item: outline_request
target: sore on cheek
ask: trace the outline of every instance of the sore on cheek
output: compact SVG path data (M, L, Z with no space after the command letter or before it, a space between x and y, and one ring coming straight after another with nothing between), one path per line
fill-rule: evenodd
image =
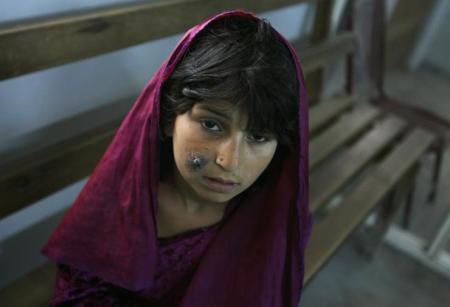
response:
M186 161L186 163L187 169L193 172L198 171L204 168L208 163L209 162L207 158L201 154L189 152L187 156Z

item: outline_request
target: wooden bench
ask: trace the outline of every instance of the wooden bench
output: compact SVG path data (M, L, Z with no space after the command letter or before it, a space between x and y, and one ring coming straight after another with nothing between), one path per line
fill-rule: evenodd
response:
M310 204L316 220L311 240L306 252L306 266L305 283L309 282L312 277L330 257L389 193L393 191L404 195L396 200L397 204L402 202L411 183L414 178L414 171L422 156L432 144L434 140L434 136L422 129L408 126L406 122L397 117L388 114L384 114L377 108L365 106L358 106L352 110L345 112L327 129L312 140L310 153L312 160L310 178ZM332 204L332 208L327 210L326 206L335 195L339 195L339 205ZM323 158L323 152L335 152L340 147L344 147L335 155L329 155ZM318 158L314 158L315 153L324 160L321 165L314 167ZM354 134L360 134L355 139ZM314 107L312 113L314 119Z
M309 281L365 219L367 215L382 204L397 205L407 195L421 158L435 140L432 134L380 109L377 105L367 103L366 97L350 92L311 105L310 112L310 204L315 217L315 226L306 254L305 283ZM219 11L237 7L256 12L266 11L306 1L228 1L224 3L201 0L164 3L134 4L74 14L70 16L54 17L0 28L0 45L9 47L0 49L0 79L5 79L89 57L184 31L190 26ZM18 140L8 151L0 154L0 219L89 175L111 140L120 122L135 99L131 98L112 103L43 128ZM363 51L357 33L345 30L335 37L304 47L305 41L293 42L301 56L304 70L307 76L338 59L360 59ZM54 264L48 263L0 290L0 302L5 306L46 306L53 290ZM47 44L42 50L52 50L51 54L38 52L31 57L28 52L43 43ZM62 48L55 48L55 43L62 40L68 43ZM107 113L109 117L103 118L99 126L94 120ZM60 131L75 131L74 135L62 135ZM388 223L381 223L380 235ZM35 141L45 138L46 144ZM170 27L165 20L171 20ZM192 12L188 17L186 11Z

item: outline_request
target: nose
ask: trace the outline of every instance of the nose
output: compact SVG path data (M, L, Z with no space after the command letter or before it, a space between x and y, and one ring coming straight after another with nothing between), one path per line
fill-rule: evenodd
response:
M228 138L221 143L217 148L216 163L220 166L227 171L233 171L237 169L240 163L241 152L241 141L239 136L237 136Z

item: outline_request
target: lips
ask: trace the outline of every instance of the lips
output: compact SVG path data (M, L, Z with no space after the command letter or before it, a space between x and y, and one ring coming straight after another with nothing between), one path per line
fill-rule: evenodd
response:
M204 176L203 178L205 183L208 188L214 191L223 193L230 192L234 189L240 184L238 183L233 181L227 180L221 178L213 177L208 177Z
M206 177L207 179L218 182L219 183L227 185L237 185L238 183L233 181L225 180L221 178L211 177Z

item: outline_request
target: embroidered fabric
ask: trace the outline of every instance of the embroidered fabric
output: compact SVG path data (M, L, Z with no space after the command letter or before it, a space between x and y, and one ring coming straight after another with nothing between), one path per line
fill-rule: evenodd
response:
M56 278L54 294L49 306L103 306L107 307L112 306L141 306L134 296L129 291L111 284L101 279L86 272L81 271L63 264L59 264Z
M165 301L167 296L171 296L174 300L176 295L179 299L183 293L186 286L200 261L201 257L214 236L219 223L211 226L193 230L168 238L158 239L159 249L159 259L157 269L155 275L155 280L154 287L139 292L141 296L147 298L151 297L159 301Z
M107 282L91 274L63 264L59 264L55 287L54 295L50 303L51 306L149 306L176 306L183 294L191 277L200 261L202 255L216 232L218 224L189 231L171 237L158 239L159 251L158 265L154 285L150 288L135 292L130 291Z

